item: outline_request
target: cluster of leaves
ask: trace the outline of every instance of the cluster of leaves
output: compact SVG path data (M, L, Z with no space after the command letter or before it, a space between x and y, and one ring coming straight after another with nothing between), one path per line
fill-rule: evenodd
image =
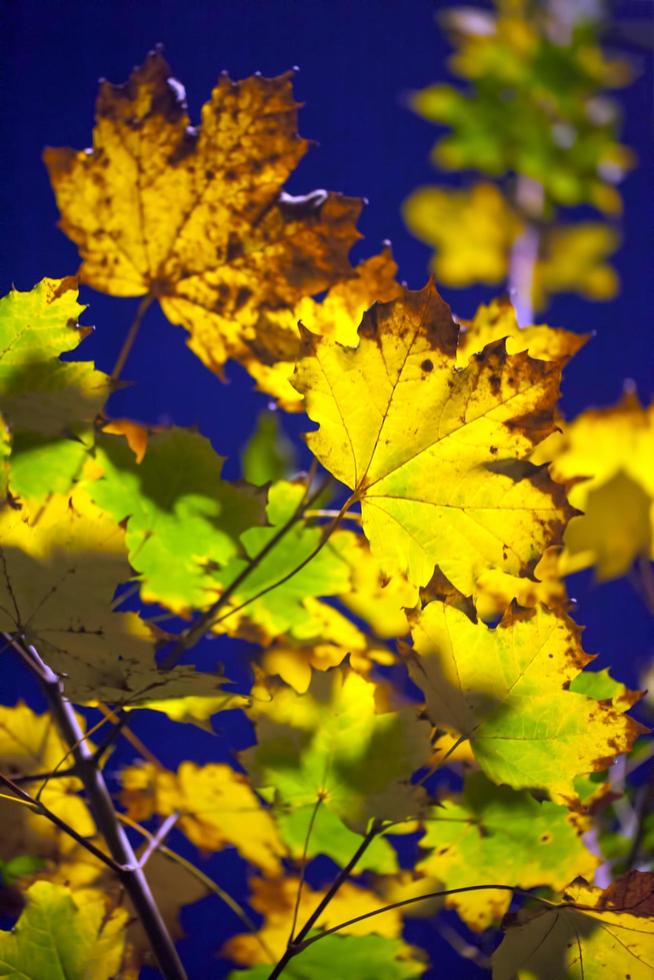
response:
M618 118L616 105L604 94L607 89L627 84L631 75L625 60L606 58L598 42L599 25L587 6L566 5L565 16L542 0L495 0L496 14L473 8L447 10L443 17L456 49L450 63L452 73L466 83L463 88L437 83L413 95L411 107L423 117L450 130L434 147L432 162L446 171L478 171L496 181L483 180L461 189L427 186L418 189L405 203L405 219L412 233L435 249L431 267L440 282L459 288L477 281L499 286L509 275L516 290L521 276L520 253L530 238L536 238L537 261L526 290L535 309L543 309L554 292L578 292L592 300L610 300L618 290L617 275L608 260L620 242L614 224L596 220L562 224L562 210L584 204L592 206L611 219L619 218L622 203L616 185L633 163L633 154L617 140Z
M141 863L169 933L179 935L179 908L213 892L243 925L221 952L237 966L233 977L296 976L419 977L426 967L424 954L403 939L403 915L420 908L435 919L443 900L474 932L498 925L513 900L537 889L492 958L498 978L537 973L596 976L618 964L635 978L647 976L654 962L651 919L653 875L631 870L604 891L589 884L601 859L589 845L593 808L612 798L607 770L645 730L626 713L639 697L604 672L593 672L567 608L562 572L586 562L611 575L651 547L650 524L605 551L597 533L606 492L652 497L645 466L652 422L631 398L610 413L590 413L562 430L556 408L562 369L585 339L546 326L519 330L512 309L497 303L460 325L430 283L418 293L400 286L388 250L352 269L348 257L360 203L325 193L290 199L281 186L307 146L297 135L290 76L219 81L195 129L161 53L155 51L122 88L102 83L92 151L48 150L46 156L66 233L80 246L82 282L116 296L143 296L139 317L155 298L203 362L218 374L232 357L287 411L303 411L317 426L306 438L315 461L309 474L295 474L267 416L245 456L248 482L223 479L221 458L201 433L174 427L149 431L132 420L109 419L104 405L117 380L88 363L60 359L85 337L74 280L49 280L0 300L0 409L2 419L1 614L4 639L37 673L58 710L41 715L24 703L0 710L1 860L7 890L27 903L14 931L0 934L0 959L21 976L136 977L154 934L125 882L135 869L117 865L112 819L142 842ZM129 728L135 712L160 712L174 728L191 723L212 732L211 717L224 710L242 711L254 728L253 744L231 760L166 768ZM179 660L208 633L256 643L250 690ZM247 864L251 914L202 870L202 857L234 847ZM122 734L142 758L116 772L110 765L111 745ZM602 469L586 456L589 425L606 434ZM331 860L332 881L322 888L310 873L314 857ZM446 766L459 781L455 793L438 789L432 774ZM169 835L197 848L194 863L165 842ZM638 449L626 446L622 428L637 415ZM65 702L84 709L83 717L61 725ZM104 771L119 778L110 815ZM402 855L408 833L418 856L407 871ZM184 976L161 952L154 943L165 976ZM122 608L138 592L137 611Z

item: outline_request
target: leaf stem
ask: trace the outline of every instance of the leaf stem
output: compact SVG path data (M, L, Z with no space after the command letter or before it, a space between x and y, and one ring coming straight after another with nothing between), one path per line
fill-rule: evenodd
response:
M295 938L290 941L284 954L269 975L268 980L276 980L281 974L290 960L302 950L309 943L305 939L333 898L350 875L359 861L374 839L382 829L382 823L375 821L347 865L340 872L326 893Z
M295 955L322 938L335 933L372 917L397 909L430 899L450 896L456 894L487 890L496 890L522 894L551 907L569 907L569 903L554 903L526 891L509 885L493 884L483 884L436 891L396 902L357 916L324 930L319 934L303 940L300 944L296 943Z
M146 312L156 297L152 293L148 293L142 298L119 353L116 361L110 376L111 382L117 382L121 374L128 356L135 341Z
M294 526L315 500L319 498L331 481L329 476L314 492L303 499L293 513L256 555L251 558L246 566L232 581L213 604L186 630L181 634L168 654L162 659L160 666L162 670L169 670L176 666L183 654L209 632L212 627L226 617L215 618L217 614L225 605L241 585ZM228 611L227 615L231 615L259 596L258 595L251 598L244 604ZM297 569L290 575L285 577L284 581L296 573ZM301 567L313 556L312 554ZM274 588L280 583L275 583Z
M110 851L116 873L128 896L148 937L153 952L165 980L187 980L186 974L169 933L127 836L119 821L102 772L96 766L93 752L87 743L72 706L64 697L60 679L43 660L33 646L14 638L13 644L40 683L61 736L73 753L77 773L84 786L93 818Z

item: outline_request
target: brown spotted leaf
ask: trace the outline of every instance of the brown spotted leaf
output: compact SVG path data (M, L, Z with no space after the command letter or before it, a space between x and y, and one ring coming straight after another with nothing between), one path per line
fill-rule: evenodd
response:
M102 82L97 102L93 149L80 151L64 148L46 150L45 158L61 214L61 229L80 247L82 280L100 291L119 296L155 295L169 320L190 332L189 346L211 369L219 372L227 358L244 354L246 341L255 338L265 312L293 307L302 297L316 294L352 272L346 255L358 236L354 224L360 209L360 201L321 191L296 199L281 190L309 145L297 136L297 105L292 97L291 72L269 80L258 75L234 83L223 73L202 111L201 126L191 127L181 85L170 74L169 66L157 49L122 87Z

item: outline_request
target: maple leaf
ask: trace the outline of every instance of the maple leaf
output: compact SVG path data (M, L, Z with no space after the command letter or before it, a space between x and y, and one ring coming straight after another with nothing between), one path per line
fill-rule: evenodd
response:
M79 324L79 318L85 308L77 302L77 281L72 278L44 279L29 292L13 290L0 301L0 406L12 435L12 450L10 484L14 495L42 500L51 491L62 492L69 488L75 475L80 469L87 450L86 444L92 441L92 423L114 387L107 375L95 369L93 363L62 361L60 355L74 350L93 329Z
M68 749L61 738L50 714L37 714L24 703L20 702L12 707L0 707L0 771L11 776L27 776L51 772L58 768L65 768ZM9 858L22 851L34 854L41 858L65 860L81 846L46 818L31 809L3 799L0 803L0 820L3 830L0 840L0 856ZM42 803L81 835L90 838L95 834L95 825L87 806L80 794L82 782L74 776L59 776L55 779L35 783L36 788L42 787L40 796Z
M223 73L202 111L202 126L191 128L181 86L173 77L160 51L154 51L122 87L102 82L97 100L93 150L48 149L44 155L61 214L61 229L80 247L82 280L97 289L118 296L152 295L158 299L167 318L190 332L189 346L211 369L219 372L228 357L247 354L246 342L256 337L262 312L294 306L300 298L318 293L351 273L347 253L358 236L354 225L361 202L321 191L295 199L280 190L309 145L296 135L297 106L292 97L291 72L272 79L255 76L235 83Z
M271 311L267 313L256 338L249 343L250 352L244 359L245 366L258 383L259 389L274 396L286 411L302 411L303 399L291 383L296 362L301 350L301 338L298 323L316 335L327 336L347 346L355 346L358 342L357 330L363 314L375 301L389 301L400 294L401 288L396 281L397 268L388 246L381 253L362 262L354 269L352 277L331 287L324 299L319 302L309 297L302 298L292 310Z
M270 874L279 871L281 856L286 853L271 816L252 790L246 777L225 764L210 764L200 767L191 762L183 762L175 774L148 763L125 768L121 773L122 790L121 800L131 818L141 821L156 813L165 817L179 811L178 828L202 851L220 851L227 843L235 846L246 859Z
M506 349L510 355L526 350L531 357L539 360L554 361L563 360L574 356L589 339L589 334L581 335L559 328L552 328L543 324L524 327L519 326L513 305L507 300L496 299L487 304L479 307L471 321L461 321L462 328L459 337L457 352L457 363L463 367L469 363L473 355L483 350L486 345L507 337Z
M248 638L265 645L282 634L289 633L298 640L307 640L322 635L324 624L321 606L314 601L319 596L334 595L347 592L350 582L350 568L331 541L302 567L296 571L316 550L322 538L322 529L299 519L267 555L258 561L226 606L225 623L216 625L216 630ZM295 514L306 496L306 481L280 481L269 488L267 509L268 527L249 527L241 536L241 542L248 558L254 558ZM215 571L212 577L216 587L228 588L246 567L246 560L237 556L223 568ZM235 609L244 603L248 605L241 611Z
M605 769L619 752L627 752L644 727L621 713L639 699L639 693L625 691L622 703L601 702L570 689L573 681L592 659L581 647L579 628L563 614L542 608L522 611L510 606L496 629L471 621L463 611L436 601L426 606L413 627L414 649L407 657L412 678L425 694L427 714L435 725L469 739L477 762L489 778L517 789L532 788L546 789L555 801L574 804L578 797L573 784L575 775Z
M525 889L546 885L558 891L575 875L591 876L600 861L583 846L580 833L588 829L588 821L572 815L564 808L548 801L538 802L527 792L517 792L504 786L495 786L480 772L466 776L463 794L434 808L425 822L425 834L419 843L421 848L431 848L431 853L419 861L415 869L436 878L446 890L475 884L510 883ZM446 904L456 909L470 928L482 930L499 920L509 908L510 894L502 891L464 893L447 897Z
M363 834L370 819L400 820L418 814L424 806L423 790L409 783L410 774L426 762L430 753L429 724L419 719L414 708L406 707L397 711L379 712L376 686L355 673L338 667L324 673L316 673L308 692L300 696L288 688L277 690L269 702L254 702L248 713L256 724L258 745L241 754L241 761L262 793L284 809L303 809L306 827L317 804L330 809L352 830Z
M603 891L580 880L567 888L561 905L522 912L507 924L505 938L493 955L493 980L511 980L535 976L548 980L564 976L573 980L603 980L607 977L629 976L633 980L649 980L654 969L654 874L632 870Z
M316 810L311 827L311 833L307 836L306 810L278 807L275 811L275 819L281 838L288 847L290 855L298 862L320 855L325 855L344 868L361 844L361 836L349 829L331 809L322 805ZM398 859L394 848L385 836L380 835L374 838L356 864L357 873L372 871L379 875L389 875L398 871Z
M354 351L327 339L305 334L304 358L298 364L293 384L306 395L306 412L321 427L307 436L308 445L326 469L353 490L353 499L361 501L363 529L381 566L391 573L404 572L415 585L425 585L437 564L458 589L470 595L476 574L489 565L514 574L528 574L545 547L558 541L570 513L562 488L526 461L534 446L553 430L553 413L558 391L561 363L533 360L527 353L507 354L503 340L487 346L462 371L455 366L458 331L445 304L430 284L419 293L405 291L401 299L388 304L376 304L364 317L359 330L360 344Z
M58 358L61 354L75 349L92 328L79 326L78 319L85 308L77 302L77 282L72 277L59 280L44 279L29 292L12 291L0 301L0 407L12 429L54 436L67 432L74 423L92 422L111 391L111 383L107 375L95 370L91 362L63 362Z
M262 496L244 485L233 485L221 479L222 458L215 453L209 441L198 433L179 428L142 435L145 442L137 459L125 440L111 435L99 438L95 452L96 471L86 488L93 501L118 522L127 521L125 540L131 563L141 577L141 596L144 601L161 603L177 613L204 608L216 598L216 588L212 580L212 568L225 565L242 551L238 535L263 519Z
M643 407L634 393L628 391L616 406L585 411L565 427L562 435L547 441L539 451L552 461L552 471L556 479L571 480L570 501L582 514L571 521L564 538L565 549L561 559L561 574L568 574L593 564L599 580L610 579L624 574L637 557L654 557L653 507L654 491L654 406Z
M53 980L109 980L116 976L122 959L127 912L119 909L107 912L103 900L78 904L68 888L42 881L33 884L27 891L27 905L14 930L0 933L0 960L3 976L32 978L47 977Z
M461 191L427 186L419 188L403 203L403 217L411 233L436 249L429 266L438 282L454 287L463 287L476 282L499 284L506 276L510 248L521 231L522 223L499 189L490 183L483 182Z
M252 878L250 903L255 910L264 917L264 922L257 935L238 935L230 939L223 948L222 953L238 963L249 965L268 962L262 942L275 957L280 958L285 951L292 923L299 881L296 877L287 876L283 878L268 879ZM381 904L378 896L369 890L351 882L345 881L316 923L317 928L328 928L345 920L378 908ZM375 917L347 928L344 932L350 935L366 935L373 933L394 939L401 934L402 920L398 911L392 909L387 915ZM308 919L324 895L324 891L317 891L304 884L297 919L298 928Z
M65 677L66 694L72 701L86 703L100 700L133 704L153 699L194 695L215 697L218 678L183 667L161 674L154 660L154 633L136 613L112 612L112 601L117 586L132 576L125 554L123 529L78 491L72 499L65 495L54 495L35 513L7 508L0 512L0 629L23 636L35 645L50 667Z
M619 290L620 282L617 272L607 261L618 249L620 242L614 227L598 222L580 222L551 228L544 237L540 259L534 267L533 296L534 306L541 310L546 304L550 294L564 292L580 294L591 301L607 301L615 297Z

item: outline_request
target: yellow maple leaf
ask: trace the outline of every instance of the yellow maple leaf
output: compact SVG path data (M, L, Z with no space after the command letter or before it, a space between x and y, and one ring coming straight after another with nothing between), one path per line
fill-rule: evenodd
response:
M125 768L121 773L122 788L121 799L132 819L143 821L154 813L165 816L180 812L179 827L201 851L218 851L230 844L238 848L245 858L272 875L279 870L281 857L286 852L272 818L250 787L247 777L224 764L209 764L201 767L189 762L183 762L175 774L148 763Z
M638 735L646 730L623 712L640 698L639 693L625 691L620 701L598 700L570 689L571 684L593 658L582 651L579 628L563 614L541 608L521 611L511 606L495 630L470 620L463 611L435 600L416 617L413 629L414 651L407 654L410 675L424 693L428 718L437 726L469 740L476 760L490 780L517 789L546 789L554 801L576 804L578 798L574 783L575 776L605 769L618 753L628 751Z
M552 431L561 363L533 360L527 353L507 354L504 340L488 345L461 371L456 364L458 328L431 283L419 293L405 290L401 298L388 304L377 304L362 318L357 349L346 348L327 338L305 334L304 356L294 374L294 384L305 396L307 414L321 427L307 436L309 446L324 467L353 491L352 501L361 501L363 529L382 568L390 574L405 573L413 585L426 584L436 564L463 593L471 594L476 576L488 565L513 574L528 575L545 548L558 542L571 511L561 487L527 461L535 445Z
M462 325L457 352L457 361L462 367L469 363L472 356L482 350L488 343L507 338L506 349L511 355L526 350L532 358L550 361L572 357L587 341L590 335L581 335L559 328L554 328L544 325L520 327L512 304L506 299L495 299L488 304L479 306L472 321L461 321Z
M265 919L257 935L241 934L229 939L221 952L241 965L251 965L280 959L286 948L292 924L300 879L286 875L283 879L251 879L252 894L249 903ZM373 892L347 881L341 886L316 923L317 928L328 928L341 922L381 907L383 900ZM398 910L393 910L383 915L373 917L342 930L345 935L366 935L373 933L393 938L401 935L402 919ZM304 884L297 916L297 928L301 927L324 897L325 891L317 891Z
M638 557L654 557L654 405L644 408L634 393L628 391L615 406L585 411L565 427L562 435L552 442L543 446L542 453L552 461L553 477L571 482L570 503L583 513L571 520L564 537L565 548L561 560L561 573L565 575L593 564L599 579L610 579L624 574Z
M354 346L358 343L357 328L366 309L375 301L388 301L399 294L400 288L396 280L397 267L388 247L381 253L362 262L355 268L353 277L333 286L321 302L305 296L291 309L264 313L256 338L248 344L249 352L243 359L248 371L257 380L259 389L274 396L286 411L298 411L302 409L302 398L290 382L300 350L299 322L313 333L330 337L345 345Z
M360 209L360 201L320 191L299 199L282 193L282 186L306 151L308 143L298 137L290 72L272 79L256 76L234 83L223 73L202 111L201 127L190 127L181 84L174 79L160 51L154 51L122 87L102 82L97 103L93 150L48 149L44 155L61 214L61 228L80 247L82 281L113 296L156 296L167 318L190 332L189 347L213 370L219 372L228 357L245 354L244 342L256 336L262 311L290 307L351 274L347 253L358 236L354 224Z
M39 715L25 704L20 702L12 707L0 707L0 771L10 776L29 776L68 768L72 760L49 713ZM3 830L0 836L0 855L7 860L19 853L29 853L42 858L58 856L60 860L67 860L80 846L45 817L24 806L2 799L0 803L0 820ZM47 807L81 835L91 838L95 833L95 824L80 793L82 782L74 776L59 776L47 781L42 780L27 784L29 790L35 792L45 783L40 799Z
M547 304L550 294L565 292L577 293L593 301L606 301L614 298L619 289L619 279L617 273L607 260L619 247L619 239L615 230L608 225L598 222L582 222L551 229L546 236L542 248L542 254L534 269L533 300L535 309L541 309Z
M429 266L438 281L448 286L463 287L476 282L499 284L506 277L510 248L521 231L522 223L501 192L495 185L484 182L463 190L423 187L414 192L404 204L403 211L405 221L409 229L416 237L436 249Z
M561 904L520 912L507 926L504 940L493 955L493 977L497 980L528 980L535 976L546 979L564 977L574 980L604 980L609 977L628 977L632 980L649 980L654 970L654 875L646 872L631 871L608 887L604 892L580 879L567 888Z
M216 678L185 667L163 674L156 668L153 632L136 613L112 612L112 603L116 587L133 576L126 558L123 528L90 501L81 488L73 496L53 494L44 507L0 510L2 571L0 577L0 629L26 637L37 648L50 667L65 678L66 696L77 703L92 703L101 700L134 705L152 699L198 695L216 695Z

